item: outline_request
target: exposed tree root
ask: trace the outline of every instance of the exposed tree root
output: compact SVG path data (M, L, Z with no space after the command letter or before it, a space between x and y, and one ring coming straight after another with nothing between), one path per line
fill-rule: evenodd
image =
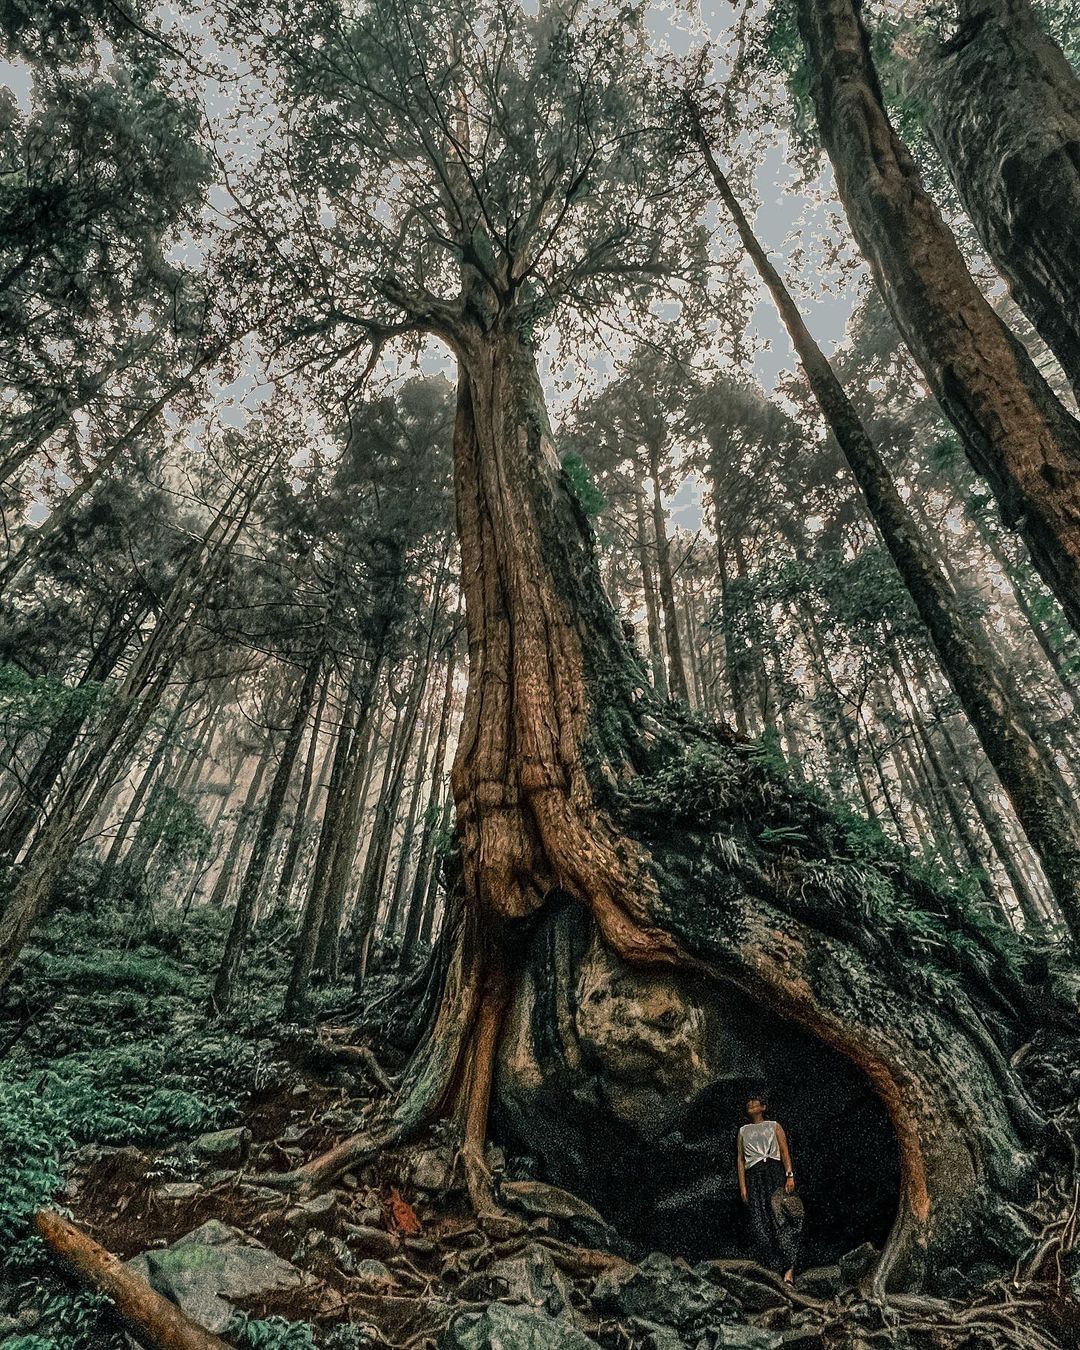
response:
M405 1128L393 1123L383 1128L350 1136L331 1149L297 1168L286 1173L262 1173L258 1179L260 1185L304 1196L324 1190L351 1168L361 1166L385 1151L408 1141Z
M472 1206L481 1220L493 1220L501 1215L485 1160L485 1143L494 1069L504 1019L512 994L514 964L505 951L494 951L494 934L504 927L495 922L467 958L464 930L456 933L455 951L448 964L447 987L436 1021L413 1059L396 1103L388 1101L381 1125L347 1139L293 1172L261 1178L267 1184L305 1193L326 1187L344 1172L375 1157L381 1150L413 1141L434 1120L454 1113L463 1126L462 1161ZM845 1053L851 1054L850 1036L817 1007L809 990L787 975L787 958L770 965L769 941L761 941L757 974L736 978L710 962L683 955L675 942L656 944L649 929L619 906L619 923L611 922L615 905L609 892L601 911L606 919L601 932L622 959L635 966L683 966L721 981L732 981ZM909 1271L911 1252L919 1250L930 1204L918 1126L910 1116L903 1085L885 1068L886 1058L870 1039L861 1062L890 1113L900 1144L904 1180L900 1210L881 1257L863 1283L864 1296L881 1302L894 1281L908 1287L920 1278ZM1035 1265L1041 1267L1076 1229L1075 1210L1047 1232Z
M484 993L469 1050L464 1091L464 1128L461 1154L470 1200L477 1215L481 1220L500 1214L485 1157L487 1127L495 1063L504 1017L509 1001L507 982L501 973L496 973Z

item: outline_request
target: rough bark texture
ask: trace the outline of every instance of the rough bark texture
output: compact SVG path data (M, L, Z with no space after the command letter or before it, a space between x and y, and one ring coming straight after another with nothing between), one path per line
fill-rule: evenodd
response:
M960 6L961 24L952 40L927 57L921 86L931 106L930 130L937 148L985 248L1006 280L1016 301L1058 359L1074 391L1080 399L1080 103L1080 83L1059 47L1043 32L1030 0L965 0Z
M1074 627L1080 628L1080 424L1061 406L1021 345L998 318L970 276L960 250L920 180L913 159L895 133L884 110L858 0L799 0L799 23L808 56L821 135L835 170L838 189L854 234L903 337L943 409L960 434L971 462L992 488L1006 524L1021 533L1042 576L1055 593Z
M895 1215L899 1182L898 1149L884 1107L855 1066L728 986L695 974L635 970L607 951L579 906L550 910L531 936L498 1059L493 1131L515 1157L532 1157L543 1175L594 1205L619 1233L644 1246L695 1259L739 1256L746 1240L735 1172L735 1139L747 1094L765 1090L773 1113L788 1131L799 1188L814 1222L803 1265L827 1264L864 1240L882 1245Z
M698 974L737 992L844 1056L866 1076L891 1120L900 1158L898 1212L878 1279L915 1284L924 1272L982 1251L1011 1263L1031 1236L1016 1207L1033 1198L1046 1132L1009 1057L1046 1021L1063 1016L1048 993L1033 1007L1003 933L974 922L951 891L924 882L888 843L770 766L758 748L655 699L602 591L585 519L560 471L551 443L532 355L505 321L455 334L461 369L455 435L456 489L468 626L470 681L453 782L459 825L458 874L432 986L433 1017L406 1073L401 1094L386 1122L277 1182L318 1187L390 1141L413 1135L437 1114L456 1110L464 1128L464 1157L472 1198L482 1212L493 1201L482 1150L496 1051L531 935L554 908L583 908L597 941L626 966Z

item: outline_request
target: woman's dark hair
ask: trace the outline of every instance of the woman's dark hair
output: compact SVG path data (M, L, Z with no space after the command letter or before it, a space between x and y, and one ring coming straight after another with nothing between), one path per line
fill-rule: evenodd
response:
M765 1092L749 1092L746 1096L744 1105L748 1105L750 1101L759 1101L763 1107L768 1108L768 1100Z

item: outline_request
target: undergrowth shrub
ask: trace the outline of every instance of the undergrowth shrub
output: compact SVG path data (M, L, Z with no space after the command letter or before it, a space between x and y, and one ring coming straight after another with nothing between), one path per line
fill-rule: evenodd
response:
M0 1272L0 1312L31 1306L39 1321L30 1332L3 1340L4 1350L120 1350L125 1343L101 1301L72 1290L55 1272L29 1221L37 1208L56 1204L63 1184L65 1155L80 1144L154 1146L188 1138L239 1120L246 1096L272 1082L283 1067L274 1060L275 1043L266 1034L280 1004L285 956L280 945L259 939L252 957L251 995L228 1022L208 1017L208 995L229 915L201 913L163 920L100 900L86 904L85 888L101 884L93 868L76 870L59 890L59 901L35 934L0 1002ZM306 1350L309 1342L296 1339L250 1343L285 1350Z
M240 1350L318 1350L318 1344L314 1337L314 1329L307 1323L294 1323L278 1317L257 1320L239 1312L234 1316L227 1329L226 1334L230 1342Z
M0 1172L0 1253L10 1254L25 1236L28 1221L34 1212L50 1202L62 1184L61 1153L70 1143L61 1115L54 1103L40 1093L35 1083L9 1080L0 1076L0 1156L5 1160Z

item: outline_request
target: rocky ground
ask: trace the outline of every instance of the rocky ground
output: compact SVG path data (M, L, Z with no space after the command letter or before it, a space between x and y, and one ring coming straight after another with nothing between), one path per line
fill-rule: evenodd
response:
M72 1158L64 1201L79 1225L207 1328L242 1346L473 1350L632 1350L718 1350L830 1350L834 1347L1051 1347L1080 1345L1080 1328L1066 1282L1019 1289L1000 1282L963 1303L919 1298L867 1302L856 1287L876 1253L865 1243L832 1266L803 1270L793 1290L748 1260L687 1261L629 1245L592 1207L564 1190L519 1176L497 1148L490 1155L506 1217L481 1225L469 1211L450 1135L436 1136L412 1151L388 1153L323 1194L299 1201L261 1183L260 1175L292 1168L363 1125L389 1084L366 1055L342 1050L350 1031L324 1027L317 1053L292 1054L296 1066L250 1102L245 1124L153 1150L86 1145ZM2 1309L9 1342L31 1335L40 1310L24 1289Z

